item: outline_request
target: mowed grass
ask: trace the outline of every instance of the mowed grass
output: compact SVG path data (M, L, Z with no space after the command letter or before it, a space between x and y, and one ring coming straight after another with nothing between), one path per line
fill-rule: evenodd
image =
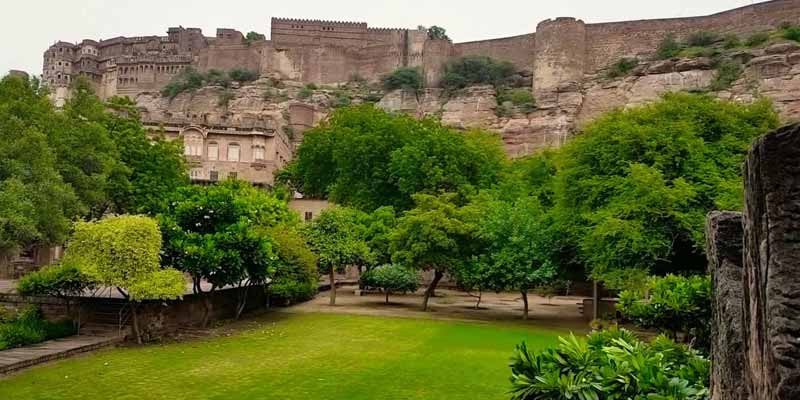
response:
M455 322L328 314L300 314L276 313L262 318L231 334L192 342L106 350L43 366L0 380L0 399L164 399L500 399L508 399L508 361L516 344L524 340L535 350L556 343L559 332L518 325Z

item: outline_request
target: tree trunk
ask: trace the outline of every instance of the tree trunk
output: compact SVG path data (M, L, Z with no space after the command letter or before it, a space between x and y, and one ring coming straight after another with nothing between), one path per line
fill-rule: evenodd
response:
M330 305L333 306L335 305L336 297L336 289L335 270L332 266L329 273L330 287L331 285L330 292Z
M134 302L130 302L133 324L134 334L136 338L138 344L141 345L142 343L142 338L139 326L137 310L137 304Z
M524 311L523 318L524 320L528 320L529 314L529 308L528 295L526 290L521 291L521 292L524 305Z
M390 292L391 291L387 290L385 292L385 303L388 304L389 302L389 296Z
M482 289L479 289L479 292L477 298L477 302L475 308L477 310L481 309L480 308L480 304L482 300Z
M239 295L238 299L235 319L238 321L246 306L247 302L247 297L250 286L249 282L248 284L244 286L244 291L240 286L239 291Z
M427 289L424 296L423 303L423 308L422 306L423 311L428 311L428 303L430 298L435 291L436 287L443 276L443 272L435 269L434 278Z
M599 293L598 284L597 280L593 280L593 320L597 320L599 317L599 306L600 298Z
M200 325L204 328L208 326L208 324L213 307L211 296L214 294L213 289L208 292L202 292L203 303L204 309L204 313L203 318Z

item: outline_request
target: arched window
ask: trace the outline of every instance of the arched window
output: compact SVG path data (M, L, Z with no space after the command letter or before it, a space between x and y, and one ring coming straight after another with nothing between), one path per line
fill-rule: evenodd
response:
M209 143L208 147L207 148L207 154L208 160L213 161L219 160L218 159L219 155L219 151L218 144L216 143Z
M194 131L185 132L183 137L184 143L184 154L187 156L202 156L202 146L203 140L202 135L198 132Z
M228 148L227 160L230 161L238 162L240 159L240 146L237 144L230 144L229 143Z

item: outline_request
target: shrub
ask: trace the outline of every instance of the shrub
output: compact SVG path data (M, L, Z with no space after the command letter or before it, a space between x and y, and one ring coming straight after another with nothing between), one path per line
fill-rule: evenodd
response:
M301 88L299 92L298 93L298 97L302 99L306 99L312 96L315 90L311 88L310 85L304 86L306 87Z
M660 60L670 59L675 57L679 54L683 47L677 40L673 34L668 34L660 43L656 50L654 57L655 59Z
M226 89L221 92L220 92L218 100L218 106L227 108L231 100L232 100L236 97L235 96L234 92L229 89Z
M529 351L525 343L517 346L511 365L512 400L550 400L573 399L587 400L606 399L668 399L707 400L710 371L710 362L694 350L675 343L662 336L648 344L637 339L628 331L614 329L589 335L584 342L572 335L568 338L561 337L559 346L534 353Z
M61 298L80 295L85 290L93 287L94 283L89 276L81 272L74 264L63 263L42 268L41 270L33 272L22 277L18 283L17 288L18 292L25 296L49 296Z
M515 72L515 68L511 63L503 61L498 61L486 56L467 56L450 62L445 65L444 75L442 79L442 86L449 90L457 90L471 85L482 84L490 84L496 87L500 87L510 79Z
M271 303L282 305L289 305L309 300L317 293L318 284L317 257L310 249L303 238L294 228L286 226L279 226L268 230L268 234L272 239L274 247L278 257L278 266L275 273L274 280L269 286L269 297Z
M161 92L164 97L174 98L181 93L194 91L203 87L205 78L204 75L192 68L186 68L174 78L163 88Z
M422 75L418 68L399 68L383 78L383 88L388 91L400 89L409 89L418 90L422 89L424 83Z
M414 272L399 266L393 265L385 265L368 270L362 275L360 281L362 287L368 288L381 289L385 294L385 302L389 303L389 296L391 292L413 292L417 290L419 286L418 277Z
M8 348L23 346L38 343L43 341L67 336L75 334L75 329L71 321L49 322L44 319L39 308L34 306L29 306L16 313L6 313L0 323L0 350Z
M240 82L249 82L257 80L259 76L258 72L246 69L237 68L229 71L228 75L232 80Z
M756 47L761 45L765 43L770 40L770 35L764 31L760 33L756 33L749 36L747 38L745 41L745 45L748 47Z
M508 89L503 88L498 89L497 98L498 107L496 110L498 116L506 116L512 114L513 110L509 105L515 107L520 111L527 114L535 110L536 108L536 101L530 90L526 89Z
M278 279L269 286L269 293L270 303L287 306L307 301L314 297L317 293L318 285L313 282L301 282L290 280Z
M795 41L800 42L800 25L796 25L794 26L790 25L782 28L782 37L786 39Z
M608 78L616 78L628 75L638 64L638 59L634 58L622 58L612 65L609 70L607 74Z
M352 104L352 100L349 94L343 93L336 93L334 97L330 101L330 108L337 108L346 107Z
M742 72L742 66L740 62L734 60L726 59L717 65L717 73L709 88L714 91L719 91L727 89L739 78Z
M674 339L678 339L678 333L682 333L685 341L694 341L698 348L708 350L709 345L708 338L710 334L711 306L711 279L707 276L693 276L687 277L672 275L652 278L644 290L636 291L632 290L624 291L620 294L620 300L617 307L624 317L642 328L653 328L669 334Z
M244 39L244 42L249 45L253 42L258 41L266 40L266 36L260 33L253 31L249 31L246 35Z
M740 38L738 35L734 34L727 34L723 40L723 47L726 49L731 49L739 47L742 43Z
M679 52L678 56L683 57L691 58L704 57L713 58L719 55L720 51L714 48L704 47L689 47L684 49Z
M715 33L706 31L701 31L692 34L686 39L686 44L691 47L704 47L709 46L715 43L720 37Z

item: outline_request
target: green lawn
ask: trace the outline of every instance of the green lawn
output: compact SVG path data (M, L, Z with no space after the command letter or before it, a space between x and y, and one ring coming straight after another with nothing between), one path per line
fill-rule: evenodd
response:
M171 399L468 399L507 399L509 369L507 365L514 346L524 339L533 349L556 343L559 332L506 324L485 324L326 314L295 315L278 313L261 319L251 327L235 334L187 343L107 350L35 368L0 381L0 399Z

